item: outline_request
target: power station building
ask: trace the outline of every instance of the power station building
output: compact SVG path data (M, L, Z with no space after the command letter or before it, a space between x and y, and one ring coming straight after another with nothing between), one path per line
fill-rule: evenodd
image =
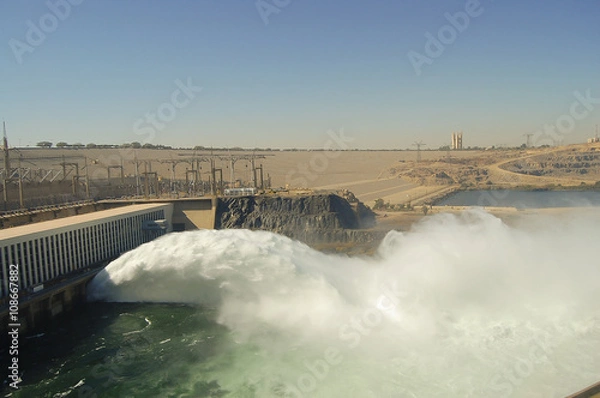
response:
M41 289L43 284L60 279L64 276L117 257L121 254L170 231L172 223L173 203L161 203L159 204L138 204L31 224L0 230L0 302L6 298L9 292L9 280L11 265L16 265L18 270L18 283L20 291Z
M461 132L459 133L452 133L451 140L451 149L454 150L462 150L463 148L463 133Z

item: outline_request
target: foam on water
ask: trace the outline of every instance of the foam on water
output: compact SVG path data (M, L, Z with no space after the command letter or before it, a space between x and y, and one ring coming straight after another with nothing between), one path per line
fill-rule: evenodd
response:
M303 244L272 233L242 230L198 231L171 234L139 247L114 261L94 279L89 292L91 299L108 301L177 302L197 304L218 309L218 322L230 329L236 343L210 364L200 364L190 372L203 380L216 379L224 389L245 396L376 397L519 396L560 397L598 380L600 373L600 261L597 254L600 231L592 220L580 217L563 220L538 218L520 227L510 227L481 210L471 210L459 216L444 214L428 217L407 233L389 232L375 257L349 257L319 253Z

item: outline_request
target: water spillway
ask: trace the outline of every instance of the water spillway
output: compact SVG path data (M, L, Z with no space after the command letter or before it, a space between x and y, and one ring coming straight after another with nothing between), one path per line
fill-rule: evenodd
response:
M199 231L168 235L122 256L97 276L90 288L92 299L125 302L161 302L188 303L215 310L215 322L225 327L231 339L210 361L190 365L190 383L214 380L226 392L254 391L257 396L565 396L598 377L600 358L600 310L594 305L600 298L600 265L592 249L599 236L594 224L582 218L556 223L542 218L521 227L509 227L491 215L475 209L458 216L443 214L430 218L407 233L390 232L373 258L354 258L321 254L305 245L273 233L242 230Z

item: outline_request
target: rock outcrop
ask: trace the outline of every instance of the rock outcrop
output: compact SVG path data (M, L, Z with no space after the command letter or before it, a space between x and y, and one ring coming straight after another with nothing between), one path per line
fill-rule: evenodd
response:
M332 194L292 197L279 196L275 197L269 196L224 198L219 200L216 217L216 229L239 228L258 230L267 230L309 243L336 242L366 242L373 239L372 234L360 229L372 227L375 222L375 214L363 204L358 202L352 204L342 197Z

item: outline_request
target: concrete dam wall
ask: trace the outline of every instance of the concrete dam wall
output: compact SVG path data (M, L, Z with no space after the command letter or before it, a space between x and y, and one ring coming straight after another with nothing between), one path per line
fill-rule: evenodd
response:
M308 243L357 242L369 242L375 238L371 232L363 229L373 226L375 222L375 214L361 202L351 202L339 196L332 194L323 195L262 197L241 197L220 199L217 207L215 227L218 229L237 228L272 231Z

